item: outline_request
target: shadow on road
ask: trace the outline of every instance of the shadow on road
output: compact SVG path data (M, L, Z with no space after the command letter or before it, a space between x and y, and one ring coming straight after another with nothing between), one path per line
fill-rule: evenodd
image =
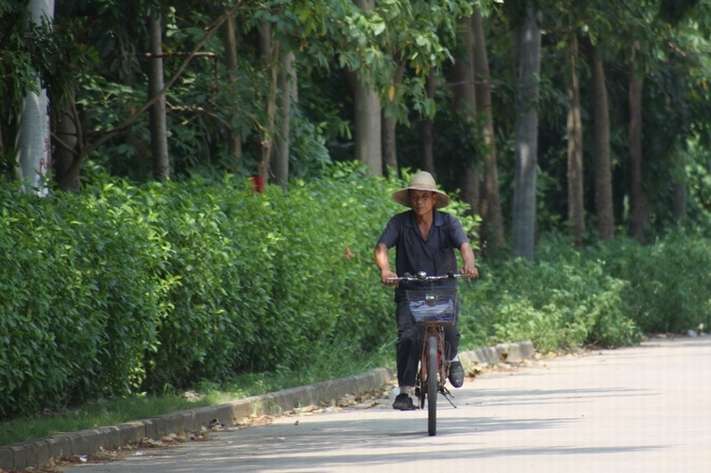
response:
M504 431L513 438L534 435L546 435L546 430L575 421L571 419L521 419L479 418L474 420L447 416L440 419L437 437L428 437L426 431L426 412L414 411L400 418L351 420L344 422L336 415L327 415L310 418L308 422L297 425L270 425L260 426L233 433L221 433L184 458L166 457L165 471L176 473L197 471L210 472L227 471L239 465L238 470L247 472L334 471L347 466L357 466L366 471L377 466L409 464L440 458L477 461L482 458L561 455L601 455L640 451L659 450L662 446L608 447L569 447L553 445L542 448L520 447L482 448L483 436L493 432Z

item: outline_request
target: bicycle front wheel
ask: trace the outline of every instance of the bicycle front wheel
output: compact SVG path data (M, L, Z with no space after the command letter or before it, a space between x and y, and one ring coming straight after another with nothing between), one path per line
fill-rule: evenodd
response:
M429 436L436 436L436 412L438 392L438 382L437 378L438 374L437 351L437 339L433 334L428 341L428 367L427 371L428 387L428 432Z

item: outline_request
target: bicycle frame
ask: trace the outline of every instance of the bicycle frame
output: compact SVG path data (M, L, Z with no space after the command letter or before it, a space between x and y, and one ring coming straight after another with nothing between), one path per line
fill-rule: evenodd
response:
M420 356L420 366L416 375L415 394L418 398L419 408L423 410L426 402L428 406L428 434L432 436L436 435L436 411L438 394L443 394L452 406L456 408L450 399L451 395L446 385L451 362L445 357L445 334L444 326L456 324L456 314L458 306L456 287L452 293L440 290L431 283L441 280L466 278L466 275L452 273L441 276L428 276L423 272L414 277L408 274L397 278L398 281L413 281L430 284L426 287L419 291L408 291L408 301L411 293L415 294L411 303L410 308L415 324L421 327ZM437 310L441 303L450 311ZM418 305L417 313L413 307L413 302Z

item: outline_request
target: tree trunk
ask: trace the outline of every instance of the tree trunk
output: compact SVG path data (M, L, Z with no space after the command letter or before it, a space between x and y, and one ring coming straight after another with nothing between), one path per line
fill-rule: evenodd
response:
M429 115L422 117L419 126L420 131L419 142L420 157L422 170L429 172L437 180L434 164L433 147L433 119ZM426 89L428 98L433 100L436 92L436 84L434 71L430 71L426 84Z
M55 176L59 190L65 191L69 190L78 193L81 191L80 172L81 167L73 166L74 162L81 154L79 148L81 140L80 134L81 128L75 104L75 97L72 92L68 97L63 110L60 111L61 115L56 121L57 124L55 134L57 140L61 140L61 144L57 143L53 146L54 152L53 156Z
M276 111L276 97L279 55L280 51L280 41L272 41L271 30L269 23L262 22L259 31L259 52L264 69L267 74L269 85L269 94L267 98L267 122L264 126L261 138L261 157L258 166L258 175L262 177L264 182L267 183L272 172L270 166L271 157L273 145L273 134Z
M149 113L150 121L149 125L151 140L151 145L153 168L153 176L155 180L164 181L170 177L170 164L168 150L166 115L166 102L164 94L150 108ZM164 87L164 76L162 54L162 35L161 20L151 15L149 18L150 52L153 56L148 61L149 98L156 97Z
M293 66L294 56L293 52L289 51L282 51L282 55L280 61L281 65L281 69L278 74L278 116L277 122L279 129L275 142L275 154L273 162L273 168L275 177L275 181L283 190L287 190L288 186L289 172L289 154L290 150L289 145L290 121L291 105L293 97L292 89L295 89L295 70Z
M475 91L478 116L483 116L482 131L486 148L483 155L485 167L484 182L481 202L482 226L485 230L482 235L482 239L487 242L486 246L495 249L502 249L506 246L500 200L495 136L493 127L491 85L489 67L481 13L479 9L475 7L472 18L472 24L474 39L474 64L476 75L476 82Z
M614 220L612 190L612 179L610 165L610 126L607 94L603 63L594 44L589 43L590 60L592 79L592 89L594 116L594 124L595 202L597 218L597 229L599 238L604 241L611 241L614 237Z
M369 81L369 74L365 74L366 77L359 76L355 87L354 148L354 158L366 164L374 175L382 175L382 148L381 111L379 98L371 85L362 81Z
M673 221L680 226L684 226L686 221L686 186L684 181L676 179L672 181L672 204L671 209Z
M476 110L476 96L474 62L474 40L471 17L457 19L457 28L462 46L461 52L455 59L455 61L450 71L450 79L452 83L452 99L454 103L455 110L464 118L469 121L474 125L474 117Z
M471 17L457 19L457 27L462 45L462 52L456 59L451 71L452 95L455 109L462 118L467 121L472 130L476 133L477 129L475 114L477 105L476 100L474 58L473 54L474 40ZM463 200L471 206L470 214L480 214L479 178L474 166L475 156L463 158L462 167L462 172L457 174L457 183L461 190Z
M231 85L234 86L233 93L237 94L236 85L237 78L235 73L238 66L237 55L237 44L234 19L232 16L225 21L225 35L223 40L225 51L225 62L229 72L228 73ZM228 139L228 154L235 159L231 165L233 171L237 169L238 161L242 154L242 146L241 137L239 131L234 128L230 130L230 135Z
M641 242L645 240L645 231L650 222L649 207L642 185L642 127L642 83L637 77L633 61L630 70L629 97L630 107L629 140L630 172L630 213L629 232L632 237Z
M383 159L385 167L389 173L391 169L394 176L398 176L399 173L398 168L396 140L396 120L394 116L383 111L382 124L382 128L383 136L382 140L383 150ZM400 61L393 78L393 87L395 91L401 86L404 74L405 65L404 62ZM396 93L390 102L396 105L397 96Z
M541 35L533 9L530 5L526 10L526 16L520 35L519 83L517 89L515 136L515 166L512 235L512 256L532 260L535 240L536 208L537 141L538 127L537 105L539 86L541 43Z
M16 169L17 178L22 182L24 192L33 192L42 197L50 193L46 182L48 173L51 168L51 134L49 109L50 105L47 90L43 88L39 72L35 79L39 94L28 90L24 97L20 114L16 143L17 159L18 165ZM27 9L30 19L28 23L40 25L45 15L52 22L54 18L55 0L28 0Z
M397 158L396 135L396 119L391 115L387 115L383 110L382 123L382 130L383 160L386 172L386 175L391 175L395 178L399 174Z
M382 115L379 97L371 83L370 73L363 67L360 71L356 71L357 75L354 96L355 111L354 124L354 158L366 164L374 175L382 175L383 169L382 144ZM371 13L375 4L375 0L354 0L355 5L367 14Z
M581 119L579 92L579 83L577 75L576 66L578 51L578 44L577 37L573 35L569 43L569 68L567 84L567 92L569 103L567 122L568 156L567 167L568 189L568 222L570 234L578 245L582 245L582 236L585 229L583 181L583 133Z

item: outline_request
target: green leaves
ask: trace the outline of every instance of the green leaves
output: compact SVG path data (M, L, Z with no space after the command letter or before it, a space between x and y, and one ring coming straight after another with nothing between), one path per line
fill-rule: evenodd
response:
M535 263L517 259L493 265L483 264L482 280L462 289L462 314L460 318L460 328L467 338L484 342L494 339L498 342L532 339L537 350L544 352L575 348L588 344L603 346L618 346L639 343L641 331L631 317L629 284L612 273L604 258L599 257L599 248L594 252L577 252L564 243L552 244L543 242ZM612 252L609 257L624 258L625 252Z
M372 261L372 247L389 216L399 209L388 197L402 183L369 177L361 165L338 164L327 177L311 183L294 183L289 194L269 185L263 194L254 194L246 181L228 177L216 185L197 178L185 183L154 183L139 187L117 180L100 180L81 195L57 194L53 200L15 195L10 187L0 188L0 358L0 414L5 415L54 406L62 406L93 398L184 387L205 380L218 383L238 373L304 366L346 334L355 354L372 352L393 338L392 293L380 286Z

